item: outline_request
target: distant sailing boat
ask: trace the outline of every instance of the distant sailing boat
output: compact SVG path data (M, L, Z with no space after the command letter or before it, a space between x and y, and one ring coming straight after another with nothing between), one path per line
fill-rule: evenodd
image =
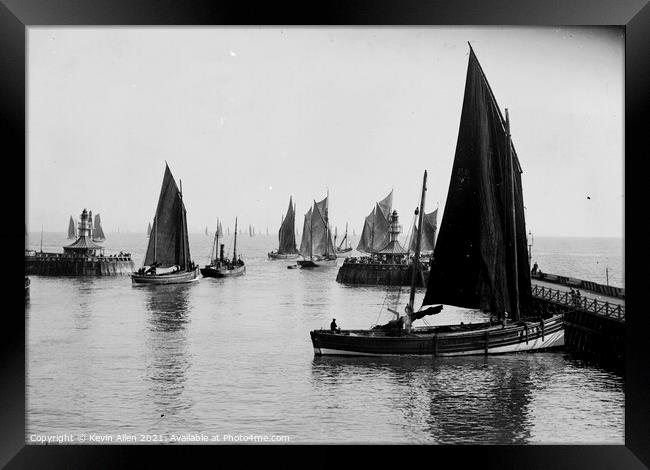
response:
M153 236L150 237L143 267L137 273L132 275L132 284L172 284L192 282L199 279L199 268L191 261L188 237L186 211L182 197L182 192L176 184L167 163L152 229Z
M430 254L433 253L435 246L435 240L437 229L437 214L438 208L432 212L423 215L423 229L421 232L421 254L426 252ZM416 234L418 233L418 229L415 223L414 224L411 232L411 236L408 243L409 251L413 253L415 252L416 244Z
M348 237L348 225L346 222L346 228L344 236L339 245L336 249L337 254L341 254L345 257L345 253L352 251L352 247L350 245ZM344 245L345 242L345 247Z
M374 254L387 246L390 240L389 230L390 226L390 218L392 210L393 191L391 191L384 199L377 203L369 215L365 218L363 228L357 248L358 251Z
M279 242L278 250L267 253L270 259L295 259L300 255L296 246L295 229L295 207L290 196L289 206L287 210L286 217L283 217L278 234Z
M206 225L205 230L205 235L207 236L209 235L208 228Z
M70 239L76 239L76 226L73 218L71 215L69 221L68 234L67 238Z
M94 221L94 228L93 232L92 239L95 242L100 242L105 241L105 237L101 224L100 214L99 213L95 216Z
M368 330L329 331L316 329L310 333L315 354L372 355L409 354L443 356L493 354L554 348L564 345L563 314L540 318L533 313L530 274L527 252L520 165L510 138L510 126L507 109L504 119L471 45L458 140L447 201L433 260L426 293L419 311L414 311L415 268L405 315ZM492 314L489 322L413 328L411 323L425 316L441 312L443 304L481 310ZM414 259L414 265L418 265L422 239L426 177L425 170Z
M328 196L320 202L314 202L314 205L305 215L301 244L299 252L302 258L297 261L298 265L303 268L308 268L322 266L336 266L337 262L336 252L332 239L328 219Z
M148 224L147 231L147 235L145 236L150 237L151 232L152 228L150 221Z
M219 258L216 257L215 251L218 246L218 240L219 236L223 236L222 229L219 221L215 235L215 241L213 247L213 253L210 264L201 269L201 274L205 277L215 277L219 278L224 277L229 277L243 275L246 270L245 264L243 260L241 260L241 255L237 257L236 247L237 239L237 217L235 223L235 230L232 261L224 256L222 244L221 247Z

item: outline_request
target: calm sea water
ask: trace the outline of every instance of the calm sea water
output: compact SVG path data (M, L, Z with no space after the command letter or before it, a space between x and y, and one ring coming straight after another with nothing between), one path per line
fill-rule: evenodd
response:
M90 435L115 437L120 434L149 434L168 441L172 435L288 436L291 443L608 443L624 444L624 380L619 374L561 352L461 358L356 358L314 357L308 331L327 326L334 316L341 328L365 328L391 318L385 307L402 310L409 292L375 287L351 287L335 283L337 268L309 271L287 269L289 261L267 261L266 253L277 246L276 236L238 237L238 247L247 263L247 275L232 279L206 279L184 286L132 287L130 277L66 278L31 276L31 301L26 305L27 443L37 435ZM558 239L538 237L533 247L533 257L543 271L605 282L605 266L609 271L609 284L624 286L622 241L614 239ZM144 234L107 234L106 252L131 251L139 268L148 242ZM482 321L479 312L446 307L441 314L429 319L429 324ZM190 242L193 259L203 265L209 257L212 237L191 233ZM43 250L62 251L66 234L44 233ZM32 247L40 248L40 233L31 235ZM226 248L232 250L232 237L225 237ZM417 292L416 304L425 293Z

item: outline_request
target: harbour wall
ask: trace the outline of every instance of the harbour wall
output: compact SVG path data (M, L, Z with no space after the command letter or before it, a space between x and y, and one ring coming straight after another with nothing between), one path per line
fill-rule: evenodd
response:
M344 263L339 269L337 276L336 281L340 283L363 285L385 285L406 286L411 284L412 272L412 265L400 264L378 263ZM429 275L429 271L426 268L419 273L417 286L421 287L426 287Z
M134 263L130 257L71 257L58 254L39 254L35 256L25 256L25 275L32 275L59 276L110 276L127 275L133 273L134 269Z

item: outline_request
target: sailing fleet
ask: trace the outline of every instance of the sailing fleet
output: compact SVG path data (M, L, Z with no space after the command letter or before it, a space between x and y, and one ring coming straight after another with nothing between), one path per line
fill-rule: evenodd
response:
M438 209L425 213L428 172L424 171L419 201L405 248L396 240L400 230L397 211L393 211L393 191L374 205L364 222L356 250L369 255L412 263L409 299L402 314L392 309L395 318L387 323L363 330L322 329L310 331L314 355L428 355L437 356L502 353L552 348L564 345L563 315L543 317L533 310L521 180L521 167L511 138L508 111L502 112L470 44L470 50L459 132L449 188L441 224L438 230ZM246 265L237 252L237 235L243 235L235 217L232 257L225 251L221 221L217 220L209 263L200 269L192 259L189 245L186 212L181 185L177 186L169 167L166 163L155 216L147 229L148 244L143 266L131 276L133 286L191 283L202 277L235 277L246 273ZM336 266L338 257L352 251L347 222L344 235L337 247L338 229L330 226L329 193L319 201L314 200L304 215L301 236L296 233L296 206L291 195L278 231L278 247L267 254L269 260L296 260L289 268L309 269ZM444 311L446 306L476 309L490 314L490 320L479 323L416 327L413 322ZM415 305L415 288L425 280L419 277L425 268L429 271L422 305ZM97 213L92 241L105 241L100 219ZM75 238L75 225L71 217L68 238ZM249 237L255 236L255 229L249 224Z

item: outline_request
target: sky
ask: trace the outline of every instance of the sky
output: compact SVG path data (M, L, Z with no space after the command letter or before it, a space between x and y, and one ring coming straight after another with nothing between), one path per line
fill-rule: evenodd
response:
M617 27L431 27L145 27L28 27L26 222L30 231L66 231L71 214L76 220L84 207L101 214L104 232L144 232L155 212L166 161L182 187L190 232L213 231L218 217L232 229L236 215L240 225L276 234L291 195L297 206L296 227L301 231L304 212L329 193L330 224L341 232L347 221L358 236L373 205L394 190L393 205L405 230L412 224L414 209L419 203L423 172L428 169L426 213L438 207L440 224L447 194L459 128L470 41L501 109L509 109L512 138L523 170L522 179L527 228L536 236L624 237L624 30Z

